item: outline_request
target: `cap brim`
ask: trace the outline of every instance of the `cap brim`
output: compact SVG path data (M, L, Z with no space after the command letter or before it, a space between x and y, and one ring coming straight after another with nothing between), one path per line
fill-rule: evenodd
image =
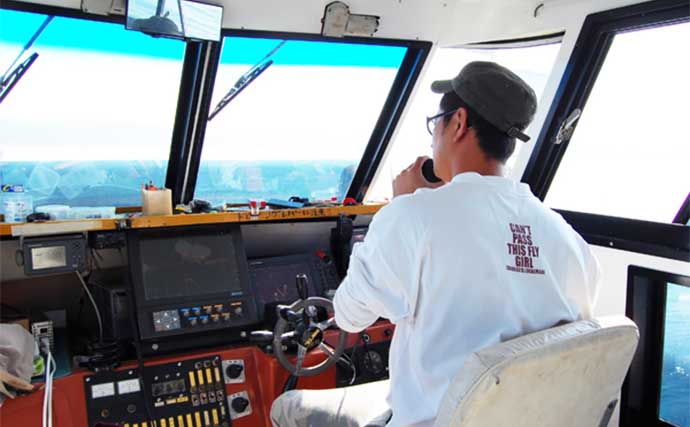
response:
M448 93L453 91L452 80L437 80L439 81L434 81L431 86L431 90L435 93L442 94Z

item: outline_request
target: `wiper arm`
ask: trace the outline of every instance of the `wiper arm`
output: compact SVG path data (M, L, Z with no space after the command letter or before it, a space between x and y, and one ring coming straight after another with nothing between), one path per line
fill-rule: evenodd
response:
M38 57L38 53L33 53L29 58L19 65L3 79L0 83L0 104L5 99L14 87Z
M208 121L212 119L228 104L244 89L250 84L269 67L274 63L269 58L273 55L287 42L284 39L255 65L238 79L233 86L215 107L209 116Z
M21 52L11 64L0 80L0 83L4 83L8 78L10 72L25 52L28 51L40 35L47 26L54 18L54 16L48 16L37 30L25 45Z

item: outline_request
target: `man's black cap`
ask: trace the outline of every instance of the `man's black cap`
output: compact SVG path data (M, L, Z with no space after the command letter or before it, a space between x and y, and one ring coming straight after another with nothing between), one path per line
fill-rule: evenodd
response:
M476 61L466 65L453 80L441 80L433 82L431 88L434 93L444 93L454 92L470 107L483 118L497 128L510 136L527 142L530 138L522 132L532 120L536 111L537 103L535 92L528 84L515 74L506 68L492 62Z

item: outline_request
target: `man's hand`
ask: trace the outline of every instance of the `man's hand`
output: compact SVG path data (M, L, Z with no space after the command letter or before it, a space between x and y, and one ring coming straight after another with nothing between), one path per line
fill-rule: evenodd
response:
M412 164L398 175L393 182L393 196L396 197L400 195L413 193L420 188L437 188L444 184L443 182L433 184L429 182L423 177L422 170L422 164L429 158L426 156L421 156Z

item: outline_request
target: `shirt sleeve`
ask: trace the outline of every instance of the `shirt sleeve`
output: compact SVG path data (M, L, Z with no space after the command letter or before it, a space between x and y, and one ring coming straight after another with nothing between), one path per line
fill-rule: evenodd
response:
M419 231L420 225L410 210L405 208L404 198L399 198L378 212L371 223L365 239L362 243L356 245L351 256L347 275L335 294L334 301L335 319L339 327L349 332L359 332L372 324L380 317L388 318L394 323L413 314L418 291L418 279L421 262L418 248L422 247L421 241L422 235Z

